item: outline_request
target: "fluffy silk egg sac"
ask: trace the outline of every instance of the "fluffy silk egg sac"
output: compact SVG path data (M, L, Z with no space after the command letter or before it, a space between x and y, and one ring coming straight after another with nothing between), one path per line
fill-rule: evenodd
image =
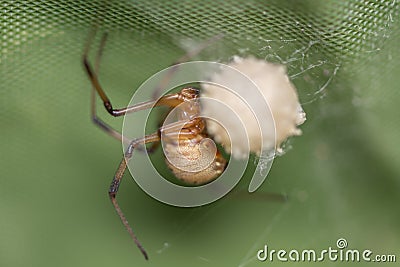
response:
M202 99L202 115L211 119L207 119L207 132L219 143L236 158L244 158L251 152L258 155L263 150L280 150L283 142L289 137L301 134L301 130L296 127L302 124L306 118L303 110L300 105L296 89L290 81L283 65L270 63L253 57L243 58L237 58L211 77L211 83L202 83ZM230 110L222 109L218 103L228 106ZM203 97L209 98L217 101L204 101ZM269 106L268 115L265 106Z

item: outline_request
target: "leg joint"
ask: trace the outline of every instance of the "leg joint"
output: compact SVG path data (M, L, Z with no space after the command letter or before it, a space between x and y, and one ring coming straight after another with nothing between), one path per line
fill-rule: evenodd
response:
M110 197L115 197L115 196L118 191L120 183L120 180L117 179L113 179L112 183L111 184L108 192Z

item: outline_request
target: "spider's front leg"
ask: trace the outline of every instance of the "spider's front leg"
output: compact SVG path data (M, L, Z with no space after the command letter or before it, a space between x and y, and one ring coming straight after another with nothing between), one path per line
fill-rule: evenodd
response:
M102 55L107 39L107 33L103 34L98 51L97 51L95 60L94 67L92 67L88 57L91 44L96 32L94 30L90 35L86 44L83 55L82 59L83 65L90 81L92 86L91 99L91 118L94 123L102 130L112 137L127 144L131 141L130 140L122 136L122 134L113 128L97 116L96 107L96 93L100 96L107 111L112 115L116 117L121 116L129 112L133 112L144 109L151 108L155 103L155 101L151 101L137 105L134 107L127 107L119 109L113 109L110 99L108 98L99 81L98 74L101 59ZM151 152L155 150L157 146L157 143L146 151ZM142 150L141 148L138 149Z
M96 54L95 62L94 64L94 68L91 67L88 58L89 50L92 40L96 34L94 30L90 35L86 44L83 55L83 64L90 80L92 85L90 105L91 107L91 118L94 124L98 126L102 130L112 137L120 141L129 142L129 140L124 139L121 133L114 129L97 116L96 107L96 91L99 92L97 87L101 85L97 82L94 81L98 80L97 75L99 70L101 58L107 39L107 34L103 34L99 48Z

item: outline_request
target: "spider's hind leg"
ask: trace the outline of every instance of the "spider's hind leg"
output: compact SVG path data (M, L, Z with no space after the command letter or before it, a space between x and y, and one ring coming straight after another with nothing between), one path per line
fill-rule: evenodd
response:
M128 163L132 156L133 150L141 145L145 145L146 143L157 142L159 141L159 137L158 133L156 133L143 137L145 138L138 139L131 142L114 176L109 189L108 193L111 201L115 209L126 229L137 246L147 261L148 256L145 250L137 238L120 207L117 201L116 196L125 171Z

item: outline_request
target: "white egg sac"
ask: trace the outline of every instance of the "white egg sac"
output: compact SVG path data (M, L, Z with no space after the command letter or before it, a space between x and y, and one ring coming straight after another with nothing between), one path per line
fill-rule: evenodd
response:
M296 127L305 121L305 114L300 105L296 90L287 75L285 66L271 63L252 57L246 58L237 58L227 65L236 71L240 75L235 75L230 71L223 69L211 77L211 83L202 83L201 97L202 115L211 118L206 120L208 133L229 152L236 158L243 158L250 152L259 155L262 150L280 150L282 144L288 137L301 134L301 130ZM228 112L213 102L203 101L203 97L211 98L229 107L232 112ZM253 82L255 90L250 90L248 80ZM265 116L265 106L267 106L268 116ZM243 134L244 131L239 129L244 129L247 134ZM261 97L265 99L260 102ZM227 90L218 85L224 86Z

